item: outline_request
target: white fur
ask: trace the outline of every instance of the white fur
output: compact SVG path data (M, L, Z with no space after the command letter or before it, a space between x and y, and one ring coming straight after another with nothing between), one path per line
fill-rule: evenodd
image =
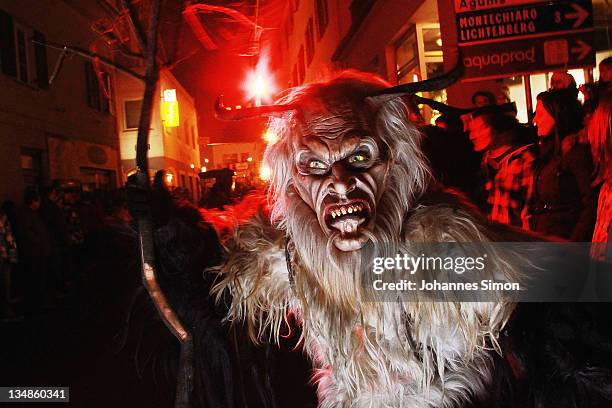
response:
M304 349L312 360L320 407L457 407L469 400L485 394L492 375L491 349L498 349L496 338L512 312L513 305L502 300L497 303L423 302L369 302L364 299L359 271L360 253L339 253L322 232L314 212L296 193L293 184L295 173L291 145L296 136L292 127L293 116L289 112L271 123L280 139L267 150L265 159L272 170L270 203L272 207L271 219L260 217L238 231L229 247L229 261L220 269L220 281L212 291L220 298L223 291L230 291L232 298L228 319L243 319L247 321L253 341L268 337L277 340L288 312L294 314L301 324ZM386 103L377 114L376 131L389 154L389 172L384 192L378 204L375 228L366 232L376 246L385 243L397 245L413 242L477 241L486 244L492 240L483 221L454 205L419 205L419 198L430 182L429 170L419 146L420 134L407 122L403 103L399 99ZM515 282L517 274L506 254L495 254L494 248L486 247L495 259L497 271ZM295 281L291 286L284 258L285 236L291 237L290 251ZM295 91L286 98L289 103L310 91L308 87Z

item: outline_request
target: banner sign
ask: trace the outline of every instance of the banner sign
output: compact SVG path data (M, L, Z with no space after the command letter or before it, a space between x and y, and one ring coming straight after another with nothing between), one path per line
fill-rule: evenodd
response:
M526 75L536 72L544 72L571 67L577 67L588 66L594 58L593 51L590 45L592 33L585 33L577 35L550 37L513 41L507 47L497 43L482 44L478 46L466 47L461 51L465 70L471 78L463 78L468 81L480 80L511 76Z
M593 47L593 8L590 0L544 2L529 0L455 0L456 23L458 44L461 48L465 70L464 80L472 81L486 79L512 76L595 65L595 55Z

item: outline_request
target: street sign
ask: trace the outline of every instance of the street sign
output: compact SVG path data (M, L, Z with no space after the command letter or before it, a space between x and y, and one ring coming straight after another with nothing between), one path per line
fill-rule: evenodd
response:
M458 44L461 48L465 71L464 80L471 81L512 76L595 65L595 55L593 47L593 10L591 0L559 1L510 0L455 0L455 6Z
M575 2L570 3L548 2L524 6L520 6L494 10L488 10L458 14L456 18L458 30L458 42L464 45L481 42L489 42L505 38L520 38L551 33L557 33L570 30L589 29L593 27L592 8L591 4Z
M454 0L455 12L458 13L501 8L523 5L532 5L538 2L537 0ZM553 0L548 3L553 3L558 0ZM546 1L539 0L539 2L544 2Z
M551 37L543 37L532 39L525 39L502 43L491 43L465 47L462 52L463 61L465 68L465 74L464 81L471 81L532 74L536 72L547 72L562 69L588 66L594 64L594 53L592 47L592 34L587 32L570 36L562 35Z

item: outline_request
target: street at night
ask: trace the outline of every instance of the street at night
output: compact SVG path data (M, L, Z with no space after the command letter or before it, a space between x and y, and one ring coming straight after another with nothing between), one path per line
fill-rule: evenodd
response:
M0 0L0 283L0 406L232 408L236 407L365 408L607 408L612 406L612 41L612 7L607 0L20 0Z

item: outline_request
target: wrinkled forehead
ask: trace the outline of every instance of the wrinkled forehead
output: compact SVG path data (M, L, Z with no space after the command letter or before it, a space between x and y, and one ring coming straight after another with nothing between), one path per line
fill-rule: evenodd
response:
M315 138L327 144L332 143L342 143L342 140L348 136L352 138L374 137L374 120L375 113L364 103L360 105L354 101L337 99L329 100L317 100L311 101L303 106L296 118L296 125L301 140Z

